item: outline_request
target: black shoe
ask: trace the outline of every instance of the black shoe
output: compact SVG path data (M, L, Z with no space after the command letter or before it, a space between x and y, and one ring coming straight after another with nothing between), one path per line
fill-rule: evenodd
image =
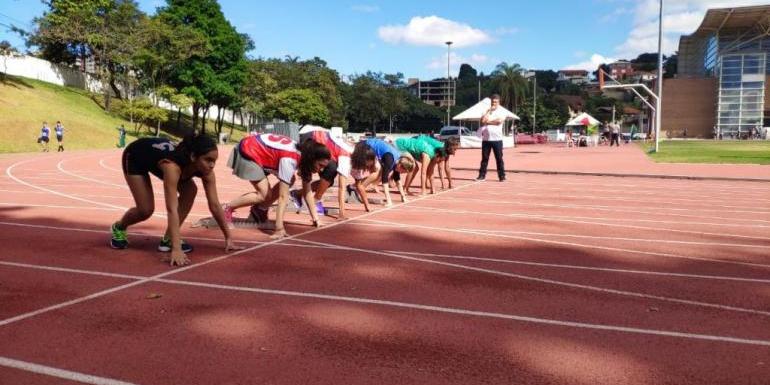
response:
M250 209L250 217L257 223L268 223L268 209L261 208L257 205L252 205Z
M158 246L157 250L161 252L170 252L172 249L171 240L164 236L161 240ZM185 254L189 253L193 251L193 247L182 239L181 244L181 249Z
M128 245L127 237L127 233L126 229L122 229L118 228L116 224L112 224L111 229L112 237L110 243L111 248L116 249L125 249Z
M476 178L475 181L483 181L485 180L485 176L480 176Z

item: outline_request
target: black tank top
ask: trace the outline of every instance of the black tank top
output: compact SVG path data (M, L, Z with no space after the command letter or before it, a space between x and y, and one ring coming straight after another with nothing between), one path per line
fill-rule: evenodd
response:
M128 160L135 170L139 170L151 173L161 179L163 179L163 172L159 166L159 162L163 160L168 160L174 162L182 169L191 163L190 158L176 151L177 144L165 138L140 138L130 144L126 150L131 154ZM200 176L197 172L194 176Z

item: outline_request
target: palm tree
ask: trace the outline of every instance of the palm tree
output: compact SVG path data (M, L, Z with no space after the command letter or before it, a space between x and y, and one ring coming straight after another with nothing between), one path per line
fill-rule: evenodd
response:
M509 65L504 61L496 66L495 70L491 74L494 86L498 91L501 97L501 103L515 112L520 100L526 95L528 88L527 81L522 74L523 69L520 65L516 63Z

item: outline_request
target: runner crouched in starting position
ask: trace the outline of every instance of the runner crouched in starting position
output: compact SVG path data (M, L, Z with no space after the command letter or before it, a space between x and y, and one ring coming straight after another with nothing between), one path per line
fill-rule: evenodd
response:
M365 207L366 211L370 211L366 190L369 185L379 180L384 192L386 200L385 206L392 206L389 184L390 179L395 181L403 203L407 202L401 179L401 174L409 174L415 167L415 160L407 153L401 153L395 147L380 139L373 138L357 143L351 158L353 173L363 176L356 179L355 187Z
M446 174L448 188L452 189L453 187L450 168L448 164L450 156L454 155L459 147L459 139L454 137L440 141L428 135L420 135L415 138L421 140L434 148L435 155L430 162L426 174L426 182L430 190L431 194L435 193L433 182L433 176L436 168L438 168L439 178L441 185L441 189L446 188L443 179Z
M262 134L245 137L235 146L228 161L228 165L239 178L250 181L255 190L244 194L224 205L225 216L231 225L233 212L240 207L251 206L251 215L259 222L267 222L268 210L272 203L277 201L275 231L271 238L276 239L288 236L284 226L284 216L291 186L294 182L296 172L298 171L302 182L306 200L311 208L316 205L310 186L313 175L328 166L331 156L327 147L312 140L308 140L299 145L288 137L272 134ZM314 226L320 227L321 223L318 214L313 210L309 210ZM278 184L271 186L267 178L268 172L274 174L280 179Z
M154 195L149 175L150 173L163 180L167 221L167 230L158 247L158 251L171 252L170 261L171 266L189 264L186 254L194 249L180 238L180 227L191 210L198 189L192 178L199 177L202 181L210 211L220 226L225 238L225 252L242 248L234 246L217 194L215 175L213 171L218 155L216 144L210 137L203 135L194 136L190 135L177 145L165 138L141 138L131 143L123 152L122 161L123 173L136 205L127 211L120 220L114 223L111 228L112 233L111 248L124 249L128 245L126 229L130 226L148 219L154 212Z
M326 215L326 210L323 204L323 196L329 187L333 187L336 177L338 184L338 189L339 219L345 218L345 194L347 182L351 177L351 155L353 151L353 146L340 137L332 136L330 131L321 127L313 126L303 128L306 132L300 135L300 144L308 140L312 140L327 147L330 153L331 158L327 165L319 172L320 179L312 183L310 187L314 193L315 203L315 209L318 214L322 215ZM290 194L293 202L296 208L299 209L303 206L302 196L305 194L305 190L293 190ZM310 205L307 207L314 207Z

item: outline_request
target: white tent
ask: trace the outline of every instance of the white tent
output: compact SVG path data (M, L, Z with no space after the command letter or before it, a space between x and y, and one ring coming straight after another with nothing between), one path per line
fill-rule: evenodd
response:
M592 126L600 124L599 121L588 114L584 112L575 117L565 124L567 126Z
M453 117L453 120L480 120L483 115L488 111L491 106L491 102L490 98L485 98L473 106ZM506 119L521 120L518 116L505 108L501 106L499 108L505 113Z

